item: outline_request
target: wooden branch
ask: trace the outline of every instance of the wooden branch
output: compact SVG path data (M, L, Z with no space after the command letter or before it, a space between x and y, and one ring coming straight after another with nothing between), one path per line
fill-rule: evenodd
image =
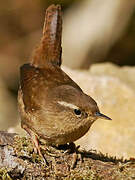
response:
M66 151L55 149L57 148L48 147L47 150L42 150L45 157L47 159L48 165L45 164L42 158L38 155L34 153L33 146L29 138L27 137L21 137L16 134L8 133L1 131L0 134L0 179L6 180L17 179L22 179L20 180L28 179L41 180L47 179L51 180L58 179L78 179L82 180L89 179L103 179L107 180L118 179L126 179L135 177L135 163L134 159L130 160L123 161L122 159L118 159L111 157L106 156L100 153L93 152L79 151L78 154L78 158L75 167L71 168L72 164L74 160L74 153L63 153ZM79 159L80 155L82 158Z

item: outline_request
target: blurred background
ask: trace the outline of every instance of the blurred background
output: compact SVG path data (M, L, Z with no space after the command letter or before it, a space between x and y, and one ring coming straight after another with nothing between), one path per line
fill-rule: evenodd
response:
M63 40L62 44L63 50L63 65L66 66L65 70L79 83L83 90L94 97L104 111L105 111L115 119L114 124L110 125L114 127L113 132L115 132L115 139L112 134L112 143L119 139L119 144L122 140L122 134L118 135L118 132L125 133L126 136L132 127L133 132L130 144L132 144L134 136L135 129L133 129L133 120L135 120L133 113L134 109L128 107L135 106L132 102L135 97L134 91L135 89L135 67L134 69L135 61L135 0L126 1L128 0L46 0L25 0L21 1L15 0L0 1L0 130L17 131L18 125L20 121L17 109L17 92L19 84L19 67L23 64L29 61L32 51L39 41L42 35L42 29L44 21L45 10L49 5L53 3L62 5L63 15ZM116 100L119 110L123 108L123 112L129 108L129 114L124 121L125 115L119 117L119 111L114 111L114 99L108 99L114 96L113 92L107 96L109 103L105 103L104 100L100 100L102 95L101 92L107 94L110 90L103 87L101 91L99 88L99 98L97 89L105 83L105 78L99 80L94 79L106 75L107 78L114 78L107 87L114 88L115 86L125 88L125 84L127 83L127 88L132 87L132 89L129 89L130 97L128 97L126 89L118 90L121 95L123 91L122 101L125 98L122 105L119 96ZM127 157L133 155L135 152L135 148L130 154L126 148L123 153L119 153L119 148L118 143L113 150L107 149L105 151L101 144L99 150L115 155L119 155ZM124 127L123 122L128 122L131 116L132 122L125 127L129 126L129 131L123 132L120 127ZM91 146L87 146L88 142L88 138L82 142L83 146L90 147L98 148L98 144L91 143ZM95 134L97 128L93 129L93 139L98 142L99 135ZM113 84L115 80L119 82L118 86ZM94 86L94 94L93 91L93 85L91 85L97 81L97 85ZM104 131L110 131L109 127L105 127ZM88 80L89 83L91 83L89 88L88 83L82 84ZM131 103L126 106L124 105L130 101L131 98ZM120 129L116 129L117 124L119 124ZM102 127L99 124L99 132ZM118 151L114 153L114 149L118 149ZM121 80L124 84L120 85ZM129 67L125 69L125 66L131 66ZM109 140L103 143L107 144ZM105 138L109 137L111 139L107 134ZM133 94L131 95L131 90ZM131 138L129 137L127 141Z

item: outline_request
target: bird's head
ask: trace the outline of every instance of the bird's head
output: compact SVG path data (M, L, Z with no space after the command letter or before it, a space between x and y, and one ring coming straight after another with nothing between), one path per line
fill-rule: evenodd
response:
M71 86L67 85L63 85L55 88L50 91L48 96L50 104L50 105L53 109L53 110L57 115L58 119L60 116L69 122L70 120L73 124L73 122L81 122L81 121L86 119L92 122L93 122L99 118L108 120L112 120L109 117L101 113L100 112L98 107L97 104L94 99L84 93L80 90Z

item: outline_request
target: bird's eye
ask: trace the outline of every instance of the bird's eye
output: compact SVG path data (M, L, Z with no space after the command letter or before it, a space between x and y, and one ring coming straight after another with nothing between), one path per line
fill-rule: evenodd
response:
M79 116L80 114L81 116L81 110L77 109L74 109L74 113Z

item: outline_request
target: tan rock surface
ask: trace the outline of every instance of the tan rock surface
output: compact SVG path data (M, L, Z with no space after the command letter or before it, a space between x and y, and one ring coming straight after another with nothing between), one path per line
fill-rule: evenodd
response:
M15 101L11 95L8 91L4 83L0 77L0 130L7 130L8 127L9 129L9 127L14 125L17 121L17 110Z

